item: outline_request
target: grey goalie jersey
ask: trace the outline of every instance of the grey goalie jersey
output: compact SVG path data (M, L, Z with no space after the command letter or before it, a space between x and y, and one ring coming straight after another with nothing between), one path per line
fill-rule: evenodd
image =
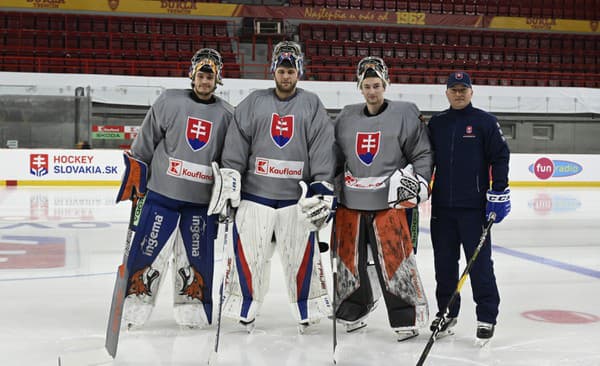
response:
M338 153L338 163L343 166L344 181L341 191L341 203L346 207L359 210L380 210L388 208L387 198L389 177L398 169L406 167L409 163L413 165L415 172L429 181L432 175L433 159L426 127L419 118L420 112L415 104L407 102L385 100L389 104L383 112L375 116L368 116L364 113L365 103L345 106L335 119L335 135Z
M233 117L233 108L230 104L215 96L216 103L202 104L191 90L174 90L167 90L160 95L147 113L140 130L131 147L132 154L149 164L150 170L148 189L173 199L200 204L209 204L213 181L211 162L220 160L222 148L228 126Z
M229 128L222 158L223 166L238 170L242 176L242 192L274 200L297 200L300 195L299 181L303 180L309 183L315 181L326 181L332 184L335 164L333 133L333 125L325 109L316 94L298 88L296 93L291 98L282 101L276 97L274 88L253 91L236 107L234 121Z

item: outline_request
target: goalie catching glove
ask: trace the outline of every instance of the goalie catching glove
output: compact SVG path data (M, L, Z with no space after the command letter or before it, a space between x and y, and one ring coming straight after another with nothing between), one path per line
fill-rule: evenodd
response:
M146 191L148 167L146 163L132 156L129 151L124 151L123 155L125 166L125 170L123 175L121 185L116 200L117 203L123 201L130 200L136 198L140 198L144 196Z
M212 166L214 181L211 198L208 209L208 215L219 214L219 219L222 221L229 218L228 209L230 207L236 208L240 205L241 185L241 175L236 169L220 168L217 162L212 162Z
M397 170L389 177L388 204L390 208L397 208L401 209L406 208L413 208L418 204L425 201L429 198L429 186L427 181L419 175L414 173L414 167L410 164L401 170Z
M298 202L298 215L302 223L311 231L318 231L323 228L328 221L332 218L332 212L336 206L336 199L333 193L333 187L330 183L324 182L314 182L310 184L310 189L304 181L300 181L299 184L301 188L301 197Z

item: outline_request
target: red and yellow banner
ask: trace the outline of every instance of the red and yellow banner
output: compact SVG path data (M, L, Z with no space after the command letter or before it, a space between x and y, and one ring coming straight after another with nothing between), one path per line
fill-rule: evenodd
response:
M446 26L472 28L511 29L519 30L598 33L598 21L545 18L534 18L447 14L433 14L417 12L397 12L317 7L295 7L242 5L218 3L208 3L192 0L87 0L2 0L2 8L54 11L73 11L107 13L118 15L140 14L213 17L240 17L282 19L295 19L308 21L353 22L362 23L434 26Z

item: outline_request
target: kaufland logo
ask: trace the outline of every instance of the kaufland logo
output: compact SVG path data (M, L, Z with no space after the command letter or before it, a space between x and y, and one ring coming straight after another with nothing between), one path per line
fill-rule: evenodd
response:
M48 174L49 168L49 163L48 154L30 154L30 160L29 164L30 174L39 177L43 176Z
M571 176L581 173L583 171L583 167L579 164L575 162L562 160L553 160L544 157L539 159L534 163L529 166L529 171L535 175L538 179L545 180L552 177L557 178Z
M256 172L259 174L264 175L268 175L269 163L267 159L262 159L258 158L257 160L256 158Z

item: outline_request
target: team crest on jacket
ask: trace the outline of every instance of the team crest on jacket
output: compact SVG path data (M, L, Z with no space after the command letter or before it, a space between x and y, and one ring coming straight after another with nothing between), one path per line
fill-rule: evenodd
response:
M294 130L294 116L292 115L280 116L275 113L272 114L271 129L271 136L274 142L278 147L282 148L288 144L291 140L293 136Z
M356 153L358 157L362 163L368 166L372 163L376 155L378 154L380 145L380 138L381 132L379 131L377 132L357 132L356 139Z
M212 122L192 117L188 117L187 123L186 134L188 143L192 149L192 150L196 151L200 150L205 147L208 143L210 139L212 127Z

